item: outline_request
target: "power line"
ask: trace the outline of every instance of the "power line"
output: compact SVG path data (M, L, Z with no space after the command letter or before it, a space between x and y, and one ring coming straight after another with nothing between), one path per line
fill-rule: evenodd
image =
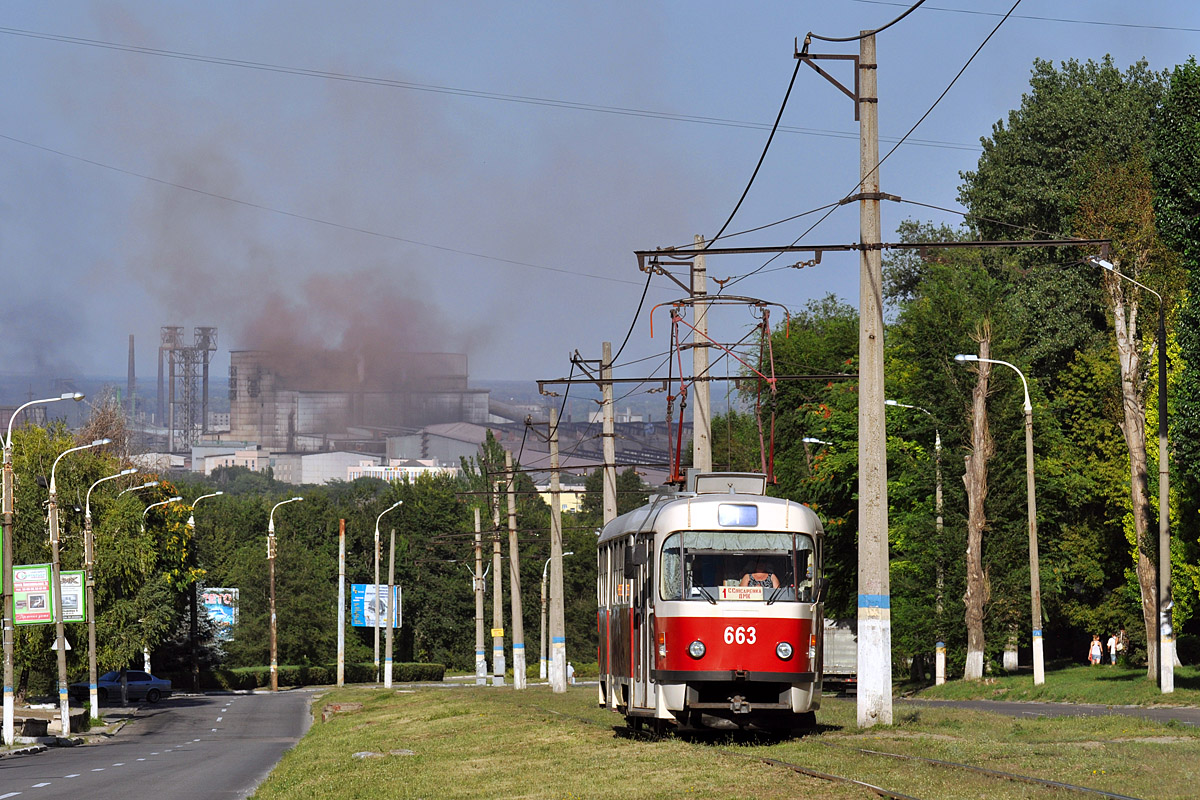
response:
M915 131L943 99L990 40L1009 18L1023 0L1015 0L1014 4L985 38L942 92L903 137L875 164L874 171L878 171L884 162L893 155L906 138ZM722 287L722 291L727 287L761 272L771 263L783 254L777 253L760 267L745 275L735 278ZM793 242L793 246L832 214L836 206L828 211L805 231ZM890 27L924 2L920 1L886 27ZM862 185L865 178L861 178L842 200L845 200Z
M1 139L108 170L180 190L250 208L329 227L411 245L500 263L604 281L639 286L640 282L543 265L440 245L311 216L197 188L119 167L3 134L0 134Z
M1200 32L1200 28L1115 22L1030 15L1013 15L1013 19L1022 19L1043 22L1055 22L1059 23L1108 27L1186 32ZM926 6L924 10L973 15L998 17L1003 15L998 12L991 12L968 9L962 9L931 6ZM857 2L867 4L905 7L905 3L886 0L853 0Z
M346 82L520 104L696 124L757 130L770 130L772 126L764 123L718 117L669 112L495 92L296 67L161 49L5 27L0 27L0 34L201 63ZM852 132L781 125L777 130L787 133L834 138L856 139L858 135ZM911 140L909 144L945 149L980 150L979 145L935 140ZM885 141L893 141L889 138L880 137Z

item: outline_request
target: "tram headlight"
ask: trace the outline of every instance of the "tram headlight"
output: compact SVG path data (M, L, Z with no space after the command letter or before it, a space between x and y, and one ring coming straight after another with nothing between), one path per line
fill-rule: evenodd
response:
M694 640L688 647L688 654L695 659L700 659L705 655L706 649L705 645L700 640Z
M779 642L776 647L776 655L782 660L787 660L792 657L794 650L792 645L787 642Z

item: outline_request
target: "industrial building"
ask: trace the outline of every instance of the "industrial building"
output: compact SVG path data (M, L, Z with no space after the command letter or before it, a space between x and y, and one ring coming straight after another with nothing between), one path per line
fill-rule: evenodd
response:
M387 438L432 424L465 422L484 425L489 421L488 390L468 387L467 357L462 354L434 353L389 353L387 357L375 359L332 351L294 353L256 350L232 351L229 378L230 417L228 439L255 443L264 449L292 452L348 450L384 453Z

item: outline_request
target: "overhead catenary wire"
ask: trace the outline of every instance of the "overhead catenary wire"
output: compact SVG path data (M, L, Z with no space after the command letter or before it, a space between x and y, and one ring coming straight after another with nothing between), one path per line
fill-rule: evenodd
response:
M590 103L552 98L484 91L464 88L290 66L163 49L0 26L0 35L43 40L157 57L306 77L494 101L693 124L756 130L769 130L771 126L761 122ZM856 138L853 132L780 125L779 130L786 133L834 138ZM933 148L979 150L978 145L934 140L913 140L911 144Z
M947 86L900 140L874 166L872 173L877 172L884 162L893 155L906 138L914 132L945 97L990 40L1020 4L1023 0L1015 0L1014 4L974 51ZM721 287L721 293L730 286L761 272L770 264L783 254L779 253L767 260L763 265L747 274L736 277ZM835 205L792 242L793 246L806 236L833 213ZM887 25L876 30L884 30L902 19L922 4L925 0L921 1ZM816 36L810 32L809 36L827 41L853 41L861 39L863 35L841 39ZM846 199L859 189L867 176L863 176L842 199Z

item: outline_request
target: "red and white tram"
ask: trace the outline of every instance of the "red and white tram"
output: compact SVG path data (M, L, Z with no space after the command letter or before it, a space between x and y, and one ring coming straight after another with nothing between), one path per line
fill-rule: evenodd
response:
M788 729L814 726L821 690L822 595L826 581L821 577L823 528L816 514L804 505L765 496L765 476L739 473L710 473L693 476L692 491L660 496L604 526L598 544L599 703L625 715L632 728L648 722L655 727Z

